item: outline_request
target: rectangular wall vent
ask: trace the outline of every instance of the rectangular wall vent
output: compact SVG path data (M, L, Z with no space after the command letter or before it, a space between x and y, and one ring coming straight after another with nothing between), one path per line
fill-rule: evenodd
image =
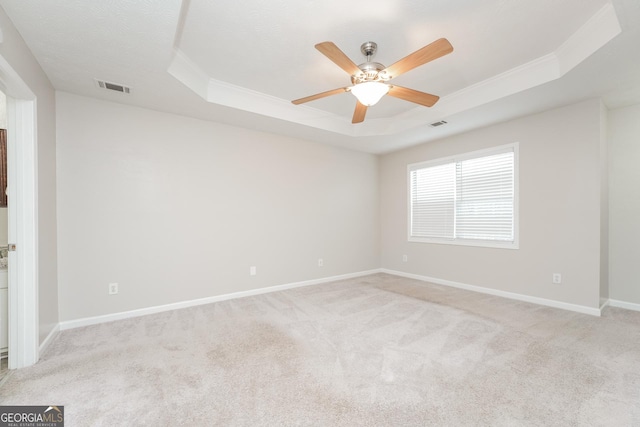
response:
M437 127L448 123L449 122L443 120L441 121L435 122L430 124L430 126L435 127Z
M98 87L104 89L118 92L122 93L129 94L131 90L130 87L125 86L120 84L109 82L102 80L95 79L96 83Z

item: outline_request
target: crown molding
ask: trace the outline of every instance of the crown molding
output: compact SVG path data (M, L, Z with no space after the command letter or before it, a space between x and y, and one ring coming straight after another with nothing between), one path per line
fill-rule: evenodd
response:
M171 75L208 102L255 113L347 136L361 137L396 134L429 123L445 119L450 116L558 79L574 68L622 32L613 4L607 3L554 51L546 55L445 96L432 108L417 107L392 117L369 120L357 126L351 125L351 119L305 105L296 106L286 100L211 78L202 69L177 47L168 71Z

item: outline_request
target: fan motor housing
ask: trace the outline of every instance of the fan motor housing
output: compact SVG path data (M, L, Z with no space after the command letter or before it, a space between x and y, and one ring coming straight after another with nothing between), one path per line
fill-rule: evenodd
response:
M379 73L387 67L377 62L373 62L371 61L377 50L377 43L370 41L361 44L361 53L366 56L367 62L357 65L361 72L351 76L351 80L353 84L357 84L370 81L386 81L390 79L383 74L385 73Z
M369 81L384 81L389 80L380 72L386 68L384 65L376 62L364 62L366 63L359 64L358 67L362 72L355 74L351 76L351 80L353 84L363 83Z

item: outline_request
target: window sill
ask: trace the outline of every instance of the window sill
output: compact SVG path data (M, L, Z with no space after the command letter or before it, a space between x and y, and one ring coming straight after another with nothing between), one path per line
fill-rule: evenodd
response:
M440 244L449 245L466 246L481 247L505 249L519 249L519 245L518 241L495 241L483 240L461 239L439 239L431 238L409 237L408 241L412 243L417 243Z

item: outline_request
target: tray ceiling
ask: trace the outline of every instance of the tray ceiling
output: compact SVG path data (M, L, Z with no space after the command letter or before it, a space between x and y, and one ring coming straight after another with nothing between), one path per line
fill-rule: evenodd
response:
M204 0L126 1L47 0L20 2L6 0L0 2L28 44L56 89L133 105L339 145L363 151L384 152L532 112L596 96L602 97L610 108L640 101L639 57L634 46L639 40L640 7L634 0L544 0L515 2L503 0L456 0L445 2L407 2L374 0L349 2L330 0L319 2L239 0L232 2L213 2ZM369 110L364 124L350 124L356 99L348 92L295 107L290 100L351 84L346 73L313 48L316 43L333 40L356 64L366 61L359 50L362 43L371 40L378 44L377 63L390 64L440 37L446 37L454 47L454 52L394 79L394 83L441 96L440 102L430 109L387 96ZM96 86L95 78L132 87L129 95L107 93ZM450 123L437 129L427 126L441 119Z

